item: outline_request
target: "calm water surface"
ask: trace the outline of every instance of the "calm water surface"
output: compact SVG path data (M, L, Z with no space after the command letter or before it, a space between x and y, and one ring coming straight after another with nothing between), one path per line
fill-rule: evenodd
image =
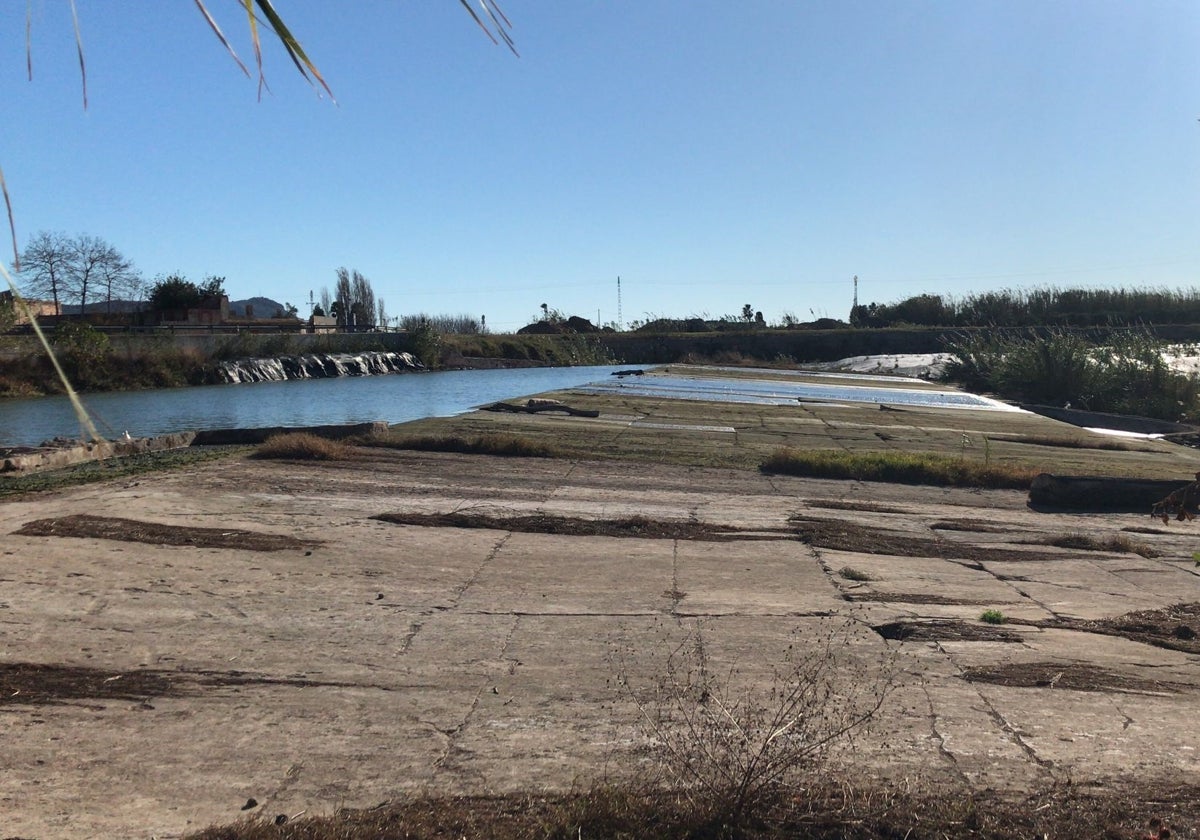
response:
M508 400L608 379L617 366L441 372L241 384L84 395L84 399L101 434L112 439L126 433L139 437L189 430L249 427L325 425L383 420L394 423L436 416L451 416L491 402ZM0 400L0 446L31 446L57 436L79 438L80 429L68 400L63 396Z

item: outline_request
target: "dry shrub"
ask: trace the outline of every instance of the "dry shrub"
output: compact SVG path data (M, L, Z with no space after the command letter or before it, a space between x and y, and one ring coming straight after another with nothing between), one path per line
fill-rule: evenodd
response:
M658 676L648 685L635 685L627 667L619 666L617 684L638 709L654 762L655 777L648 786L684 794L696 819L704 825L738 833L739 828L766 820L779 802L799 796L829 772L832 758L874 719L895 686L898 674L894 654L888 650L877 660L856 657L851 648L856 622L828 619L809 633L797 629L780 662L766 679L743 679L736 666L724 670L711 661L705 637L699 626L669 652ZM638 658L635 651L624 651L625 663Z
M272 436L259 446L253 457L265 459L306 460L346 460L350 458L352 450L350 446L342 442L327 439L308 432L296 432Z
M887 787L832 777L807 789L803 798L777 802L773 820L739 826L704 824L683 795L675 791L608 787L561 795L513 794L505 796L405 797L384 805L363 809L342 808L330 816L305 815L276 824L276 816L267 810L226 826L215 826L187 836L188 840L374 840L385 838L491 838L495 840L573 840L591 838L722 840L796 840L921 840L968 837L978 840L1027 840L1031 838L1090 838L1116 840L1147 836L1150 819L1175 827L1196 823L1199 798L1195 786L1137 781L1132 785L1119 783L1098 788L1065 783L1027 795L969 790L920 790L903 781Z

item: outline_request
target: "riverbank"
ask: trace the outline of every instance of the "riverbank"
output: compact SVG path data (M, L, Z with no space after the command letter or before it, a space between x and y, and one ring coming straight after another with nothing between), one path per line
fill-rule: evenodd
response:
M1152 441L1112 450L1101 436L1021 412L807 403L785 406L688 401L567 390L548 394L598 417L477 412L396 427L393 436L508 434L560 448L559 457L507 458L360 447L327 462L263 461L236 454L183 469L0 502L6 569L0 588L10 655L0 665L7 761L0 796L7 834L43 838L176 835L251 815L309 818L417 802L424 794L528 797L633 784L659 762L640 704L669 673L668 656L692 633L703 634L708 668L734 696L770 683L792 644L811 651L836 628L831 674L855 674L854 683L820 683L841 696L886 688L886 702L822 772L861 791L902 788L946 803L998 797L1042 810L1045 790L1065 798L1102 789L1125 796L1119 827L1129 830L1190 798L1172 795L1200 773L1200 746L1189 725L1200 686L1192 665L1200 617L1182 606L1200 602L1192 523L1161 524L1145 515L1033 512L1021 491L909 486L766 475L757 469L761 454L778 448L933 451L974 460L1027 461L1050 471L1188 478L1200 467L1200 454ZM1136 634L1160 625L1162 638Z
M609 352L592 336L570 335L488 336L434 336L405 333L271 334L253 333L222 335L107 333L80 327L55 343L56 355L74 389L89 393L207 385L231 381L230 370L249 372L248 376L234 375L233 382L314 376L318 368L304 360L320 357L323 375L365 375L417 369L450 370L602 365L613 362ZM64 390L51 362L33 337L0 336L0 399L62 394ZM400 358L400 363L339 365L337 360L364 356Z

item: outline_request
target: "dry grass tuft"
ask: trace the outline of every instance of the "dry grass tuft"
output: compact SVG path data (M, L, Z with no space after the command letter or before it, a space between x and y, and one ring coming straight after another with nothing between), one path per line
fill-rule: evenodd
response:
M264 459L305 460L348 460L352 454L352 448L345 443L328 439L306 432L297 432L272 436L260 445L252 457Z
M1023 435L1025 436L997 438L1005 442L1040 446L1077 449L1092 449L1110 451L1134 451L1151 452L1156 450L1132 445L1118 440L1101 439L1064 438L1036 435Z
M1136 554L1146 558L1158 557L1160 553L1147 544L1133 539L1123 533L1100 537L1079 533L1069 533L1063 535L1047 537L1035 540L1029 540L1024 544L1038 544L1071 549Z
M395 438L380 438L368 441L367 445L393 449L518 457L555 458L568 456L564 451L554 446L517 435L507 434L486 434L469 437L458 435L440 436L430 435Z
M1034 468L983 463L924 452L847 452L839 450L800 450L785 448L774 452L760 467L763 472L798 476L941 486L1027 489L1038 472Z

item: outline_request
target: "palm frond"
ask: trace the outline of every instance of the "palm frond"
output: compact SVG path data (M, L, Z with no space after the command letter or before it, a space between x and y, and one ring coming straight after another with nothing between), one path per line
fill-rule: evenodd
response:
M86 67L82 42L82 37L75 2L75 0L69 0L71 10L75 33L78 58L80 67L83 99L83 106L86 111L88 105Z
M292 34L282 19L274 9L270 0L257 0L257 5L293 61L301 75L310 81L315 78L333 100L333 93L313 62L309 59L299 42ZM256 40L256 52L257 50L257 35Z
M74 410L82 432L89 440L96 441L103 440L82 401L70 382L40 325L16 287L11 276L1 262L0 264L0 274L7 282L17 308L29 322L51 361L70 401Z
M203 0L195 0L197 7L206 20L216 36L227 50L233 59L246 75L248 78L250 75L249 70L240 59L226 38L215 20L204 5Z
M32 82L32 42L31 37L32 15L32 0L28 0L27 6L26 25L26 44L27 74L28 80Z
M505 44L515 55L519 55L515 48L515 44L507 30L511 28L511 24L498 5L494 0L479 0L484 12ZM467 0L459 0L463 7L494 44L499 44L500 40L493 34L492 30L479 15Z
M0 167L0 192L3 196L7 212L7 216L11 235L14 258L13 266L15 271L20 271L20 258L15 225L15 221L10 196L8 192L2 169Z
M515 44L508 31L511 27L511 23L505 15L495 0L479 0L495 27L497 32L513 54L519 57Z
M266 83L263 68L263 62L260 39L258 33L258 23L253 6L253 0L242 0L247 13L248 24L254 49L256 64L258 71L258 95L260 99Z

